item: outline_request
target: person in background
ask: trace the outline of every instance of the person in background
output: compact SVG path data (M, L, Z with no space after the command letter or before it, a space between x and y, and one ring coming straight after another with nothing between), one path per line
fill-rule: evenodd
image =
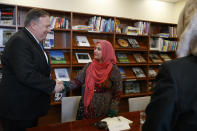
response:
M82 87L84 83L85 85L86 86L82 88L82 97L80 102L79 105L77 116L77 120L81 119L96 118L104 116L116 116L118 112L118 106L120 99L120 95L122 91L122 84L120 72L116 64L116 59L114 51L112 46L111 43L105 40L100 40L100 41L96 43L94 51L94 58L92 62L87 64L77 75L74 80L73 79L70 83L70 90L73 90L80 87Z
M5 46L2 58L2 67L3 73L2 80L0 84L0 101L1 105L0 110L0 119L2 123L2 127L4 131L24 131L28 128L32 127L37 126L39 117L47 114L50 104L50 97L51 93L59 92L64 89L63 82L55 81L51 79L50 74L50 66L47 55L43 49L42 45L38 45L46 38L47 33L51 31L49 27L50 27L49 15L46 11L39 9L32 9L27 13L25 22L24 23L25 27L16 33L9 39Z
M159 70L158 74L156 78L156 86L153 95L152 95L150 104L146 107L146 118L145 122L142 127L142 131L196 131L197 129L197 83L196 79L197 71L197 0L188 0L186 3L184 8L179 18L178 29L178 37L180 38L179 45L177 52L178 59L167 62L162 65Z

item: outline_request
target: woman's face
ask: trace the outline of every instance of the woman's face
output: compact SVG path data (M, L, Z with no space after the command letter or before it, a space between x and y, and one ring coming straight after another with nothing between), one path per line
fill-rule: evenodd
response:
M102 54L101 45L102 44L98 43L95 48L94 51L94 58L100 61L102 60Z

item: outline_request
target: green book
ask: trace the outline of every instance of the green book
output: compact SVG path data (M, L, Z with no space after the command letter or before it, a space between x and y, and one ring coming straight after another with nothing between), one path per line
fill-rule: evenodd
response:
M120 63L130 63L130 62L126 54L116 54L117 58Z
M63 51L50 51L49 54L50 54L51 64L66 64L66 59L65 59Z

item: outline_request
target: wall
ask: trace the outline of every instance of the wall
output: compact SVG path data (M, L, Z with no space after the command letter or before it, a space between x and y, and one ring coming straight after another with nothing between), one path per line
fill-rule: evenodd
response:
M182 10L183 9L186 2L186 0L185 0L178 2L175 4L174 13L173 17L176 24L178 22L178 18L179 14Z
M132 18L146 20L163 22L172 23L176 23L177 21L177 15L178 15L183 3L176 4L172 3L155 0L0 0L0 2L10 4L14 4L28 6L46 8L62 10L69 11L80 12L97 14L104 15L122 17ZM174 12L174 9L176 13L171 13Z

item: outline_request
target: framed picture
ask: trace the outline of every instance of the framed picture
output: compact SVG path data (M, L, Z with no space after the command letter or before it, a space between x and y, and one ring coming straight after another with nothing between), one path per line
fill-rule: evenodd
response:
M55 75L57 80L62 81L70 81L69 72L68 74L68 69L66 68L56 68L54 69Z
M87 63L92 62L91 58L89 54L90 53L76 53L75 52L78 63Z

